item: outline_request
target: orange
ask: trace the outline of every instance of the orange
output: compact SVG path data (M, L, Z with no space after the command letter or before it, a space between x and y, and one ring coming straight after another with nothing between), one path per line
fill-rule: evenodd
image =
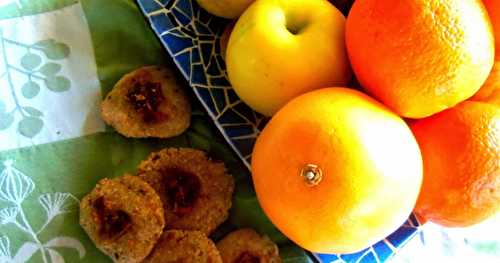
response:
M258 138L252 156L252 177L260 204L272 222L288 237L301 246L311 251L325 253L348 253L358 251L380 240L398 228L409 216L417 199L422 179L422 161L417 142L405 122L380 103L358 91L344 88L326 88L301 95L287 104L271 119Z
M442 112L431 117L414 122L411 127L421 148L424 165L424 178L421 192L415 210L420 217L447 227L461 227L473 225L484 220L500 210L500 109L496 106L481 102L467 101L453 108Z
M496 0L483 0L483 2L487 10L494 30L496 50L500 51L500 1Z
M475 101L482 101L492 103L500 106L500 61L495 61L493 68L488 78L481 88L471 99Z
M477 91L486 79L492 67L494 59L494 38L488 15L480 0L359 0L354 3L346 22L346 40L348 52L355 74L364 88L401 116L412 118L426 117L453 106L470 97Z

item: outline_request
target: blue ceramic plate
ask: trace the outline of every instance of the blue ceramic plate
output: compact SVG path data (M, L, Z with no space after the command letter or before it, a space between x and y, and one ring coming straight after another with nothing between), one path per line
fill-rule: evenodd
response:
M211 15L200 9L194 0L136 0L162 43L169 53L222 134L244 163L249 167L252 149L256 138L266 123L266 118L252 110L240 100L229 84L225 68L225 63L221 55L220 46L220 37L228 21ZM319 262L384 262L409 240L417 231L419 224L413 214L405 224L387 238L360 252L353 254L333 255L313 254Z

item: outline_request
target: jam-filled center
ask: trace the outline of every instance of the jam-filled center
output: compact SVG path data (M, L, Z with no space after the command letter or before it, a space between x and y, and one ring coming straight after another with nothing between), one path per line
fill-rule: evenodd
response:
M259 257L255 256L252 254L248 252L242 252L238 257L233 263L259 263L260 261Z
M94 201L93 206L95 210L98 222L99 222L99 233L102 237L106 238L111 239L117 238L124 234L127 229L131 226L131 218L125 211L121 210L114 209L105 202L104 197L100 197Z
M165 175L165 182L166 192L170 206L172 207L175 214L180 216L189 213L193 208L200 194L201 186L200 182L198 177L193 174L177 168L169 168L164 171Z
M165 114L158 111L159 106L165 99L164 95L163 95L160 83L150 81L141 79L134 82L134 85L127 95L127 98L131 103L136 111L142 114L143 120L146 122L154 122L159 121L165 118Z

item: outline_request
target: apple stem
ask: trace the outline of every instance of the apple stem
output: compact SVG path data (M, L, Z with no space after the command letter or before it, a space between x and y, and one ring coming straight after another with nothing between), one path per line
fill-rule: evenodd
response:
M314 186L318 185L321 182L322 178L322 171L319 167L319 166L312 164L306 164L302 169L300 174L304 179L309 186Z

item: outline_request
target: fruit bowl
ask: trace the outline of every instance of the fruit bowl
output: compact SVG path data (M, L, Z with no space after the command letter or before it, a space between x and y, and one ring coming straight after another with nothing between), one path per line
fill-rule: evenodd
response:
M220 46L220 37L229 21L211 15L200 8L194 0L137 0L142 12L150 23L155 33L172 58L183 75L225 139L241 159L244 164L249 168L253 146L258 135L267 122L267 118L255 112L238 98L228 82L225 65ZM354 254L331 255L321 254L312 254L319 262L384 262L389 258L411 238L415 235L420 224L413 214L409 219L395 232L374 245Z

